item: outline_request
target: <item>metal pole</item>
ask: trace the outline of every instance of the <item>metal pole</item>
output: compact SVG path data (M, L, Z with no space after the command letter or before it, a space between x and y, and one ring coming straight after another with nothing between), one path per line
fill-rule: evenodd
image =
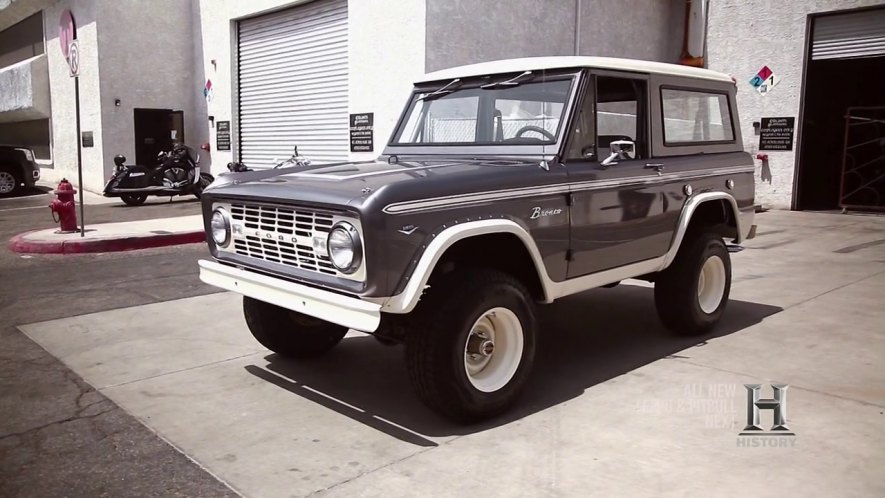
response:
M80 226L81 237L85 237L85 220L83 198L83 192L84 188L83 183L82 160L81 141L80 112L79 81L79 76L74 77L75 87L75 108L76 130L77 152L78 182L79 191L80 217L81 228Z

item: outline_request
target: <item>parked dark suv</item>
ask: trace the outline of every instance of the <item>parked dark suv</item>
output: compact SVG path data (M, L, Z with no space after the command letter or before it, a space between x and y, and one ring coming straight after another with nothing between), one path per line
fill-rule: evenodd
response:
M538 331L536 307L579 292L633 278L654 282L655 303L662 323L677 334L703 334L716 325L725 310L732 278L727 240L737 244L753 235L754 199L754 162L742 146L733 79L715 71L661 63L592 57L554 57L500 61L440 71L417 82L384 153L375 161L318 165L228 175L205 191L202 200L209 247L216 261L199 261L202 281L244 295L245 323L264 346L285 357L317 356L335 346L350 329L372 333L384 342L404 342L407 367L417 394L426 404L452 419L471 421L499 413L512 403L525 384L533 362Z
M0 145L0 196L10 196L18 193L21 189L33 187L40 176L40 170L32 150L26 147L10 145Z

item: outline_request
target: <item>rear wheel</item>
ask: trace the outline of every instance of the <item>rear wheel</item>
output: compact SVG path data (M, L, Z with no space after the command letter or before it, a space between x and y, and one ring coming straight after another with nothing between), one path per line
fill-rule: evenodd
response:
M143 204L146 200L148 196L145 194L124 194L120 196L124 203L131 206L135 206Z
M417 394L426 405L450 419L460 422L471 422L497 415L512 405L521 392L531 370L535 351L535 307L529 292L518 280L507 274L490 270L477 269L453 272L434 283L417 309L416 326L406 335L406 359L410 378Z
M21 187L22 181L16 167L8 165L0 165L0 196L10 196L17 192Z
M347 332L347 328L252 298L244 297L243 306L246 323L256 340L270 350L284 357L299 358L319 356L331 349L341 341Z
M666 327L679 334L688 335L703 334L713 328L723 314L729 297L731 280L731 265L728 251L720 235L712 231L696 231L688 234L672 264L655 279L655 303L660 318Z

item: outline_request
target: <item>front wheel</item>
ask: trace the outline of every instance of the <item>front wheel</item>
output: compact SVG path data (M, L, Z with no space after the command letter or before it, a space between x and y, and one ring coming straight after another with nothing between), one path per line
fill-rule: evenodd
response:
M10 196L17 192L20 189L22 181L19 177L19 174L16 167L5 165L0 165L0 196Z
M665 270L659 274L655 281L655 302L658 314L664 325L671 330L682 335L696 335L708 332L720 319L723 314L729 297L731 281L731 266L729 253L720 235L712 231L702 231L688 234L673 263Z
M121 200L126 204L130 206L137 206L143 204L146 200L148 196L145 194L121 194Z
M457 271L442 278L433 284L417 310L417 326L406 335L406 358L409 375L415 390L421 400L432 409L457 422L472 422L497 415L512 405L522 390L531 370L535 351L536 320L534 303L528 291L518 280L507 274L491 270L477 269L469 271Z
M243 306L246 323L256 340L270 350L284 357L301 358L318 356L330 350L341 341L347 332L347 328L252 298L244 297Z

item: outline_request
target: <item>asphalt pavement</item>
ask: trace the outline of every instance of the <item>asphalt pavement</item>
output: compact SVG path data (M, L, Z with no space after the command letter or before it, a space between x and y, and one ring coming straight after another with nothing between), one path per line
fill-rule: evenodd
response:
M47 496L236 496L228 487L92 387L15 327L22 324L171 300L214 292L197 281L196 260L206 252L202 244L132 252L83 255L21 255L10 252L5 244L15 234L54 226L47 206L52 198L44 189L35 189L26 196L0 200L0 385L0 496L30 497ZM199 214L199 203L182 197L171 203L160 201L133 208L120 203L86 206L87 223L127 221Z

